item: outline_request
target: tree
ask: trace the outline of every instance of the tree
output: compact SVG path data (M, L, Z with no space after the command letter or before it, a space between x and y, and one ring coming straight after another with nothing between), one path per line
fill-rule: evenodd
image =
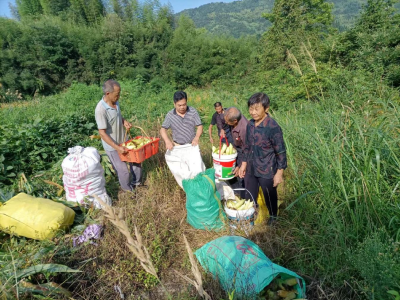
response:
M111 0L112 8L115 14L116 13L120 18L124 18L124 12L121 4L119 0Z
M369 72L372 72L388 80L389 84L397 87L400 86L400 15L395 8L394 4L399 1L385 0L368 0L354 28L342 34L339 38L335 49L337 62L344 65L359 69L361 68Z
M19 16L22 18L41 14L43 12L41 4L39 0L16 0L16 3Z
M77 51L69 40L67 35L61 30L57 23L53 23L51 18L47 18L39 21L19 22L12 20L0 18L0 82L7 88L14 90L18 90L26 94L32 95L37 91L45 94L53 92L65 86L65 78L70 71L68 68L71 62L79 59Z
M371 33L384 28L388 28L394 25L393 22L396 18L396 9L394 6L395 3L400 1L388 0L368 0L368 4L364 6L359 19L356 24L357 30L366 30Z
M70 0L72 13L76 20L74 21L82 21L88 24L94 24L99 23L102 18L105 14L105 8L103 2L100 0Z
M68 0L40 0L40 3L42 7L43 13L47 15L57 15L61 12L67 10L70 6L70 1Z
M302 42L309 40L312 44L317 43L332 30L332 24L333 20L332 13L332 4L328 3L323 0L276 0L272 13L265 13L263 16L273 24L264 35L262 40L265 50L263 55L265 63L270 67L276 67L282 64L286 60L287 50L295 51L291 48L299 48Z
M137 20L138 16L139 5L138 0L122 0L122 4L124 8L124 12L125 18L126 20L132 23L136 20Z

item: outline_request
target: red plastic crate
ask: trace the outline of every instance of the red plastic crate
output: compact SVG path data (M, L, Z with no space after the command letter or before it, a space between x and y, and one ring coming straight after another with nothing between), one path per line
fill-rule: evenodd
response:
M152 150L152 155L154 155L158 153L159 149L159 144L160 138L152 138L153 140L151 144Z
M149 158L157 153L158 153L159 143L160 138L148 138L152 141L138 149L134 149L128 150L128 152L124 154L119 154L121 161L137 163L140 163ZM142 138L142 136L138 136L133 139L127 141L128 144L131 140Z

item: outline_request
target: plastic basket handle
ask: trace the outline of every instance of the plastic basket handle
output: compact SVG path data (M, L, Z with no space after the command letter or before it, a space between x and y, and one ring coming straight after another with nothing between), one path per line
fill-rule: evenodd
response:
M138 126L133 125L132 127L134 127L140 129L144 135L145 136L149 139L151 139L148 134L144 131L144 129Z
M138 126L133 125L131 126L139 129L140 129L144 135L145 136L149 139L151 140L151 139L148 134L144 131L144 129ZM124 137L124 141L126 141L127 134L129 134L129 136L132 140L132 137L130 133L130 129L128 129L126 128L125 136Z
M253 202L255 203L255 201L252 195L248 189L244 188L237 188L235 189L231 189L234 191L247 191L249 194Z
M223 137L221 135L220 139L219 148L219 160L221 157L221 151L222 143L222 139L225 138L226 145L229 146L229 143L226 137L227 136Z
M130 133L129 129L126 128L126 130L124 138L124 144L126 142L126 138L129 133L130 140L131 138L132 140L132 137Z

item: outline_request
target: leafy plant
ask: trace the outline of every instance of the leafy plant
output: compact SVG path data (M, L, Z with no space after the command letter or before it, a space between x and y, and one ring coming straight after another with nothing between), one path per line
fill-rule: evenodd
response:
M384 299L388 293L400 298L399 294L393 291L400 288L400 255L398 251L399 244L389 240L391 239L382 230L365 239L357 248L351 259L351 262L359 273L363 279L362 286L368 296L378 299Z
M1 290L3 294L11 297L11 294L23 295L24 294L36 294L48 296L70 295L70 292L55 282L51 282L51 276L58 273L76 273L80 270L74 270L64 265L48 263L46 264L36 263L44 259L50 255L54 255L54 252L60 247L56 247L51 243L44 243L41 245L37 243L27 243L25 240L19 241L12 237L6 252L4 248L0 248L0 261L1 269L0 274ZM45 275L45 279L40 279L40 274ZM19 248L20 252L16 251Z
M395 297L394 300L400 300L400 296L399 292L398 292L394 290L389 290L387 293L394 296Z

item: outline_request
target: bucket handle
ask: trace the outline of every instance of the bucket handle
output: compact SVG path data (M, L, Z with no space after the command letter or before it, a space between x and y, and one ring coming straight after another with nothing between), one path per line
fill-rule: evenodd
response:
M252 195L249 191L248 189L244 188L237 188L235 189L231 189L234 191L246 191L248 192L250 196L252 201L253 201L254 204L255 202L255 201Z
M226 145L229 146L229 143L226 137L225 135L225 137L221 136L220 138L219 149L219 160L221 157L221 153L222 139L225 138Z

